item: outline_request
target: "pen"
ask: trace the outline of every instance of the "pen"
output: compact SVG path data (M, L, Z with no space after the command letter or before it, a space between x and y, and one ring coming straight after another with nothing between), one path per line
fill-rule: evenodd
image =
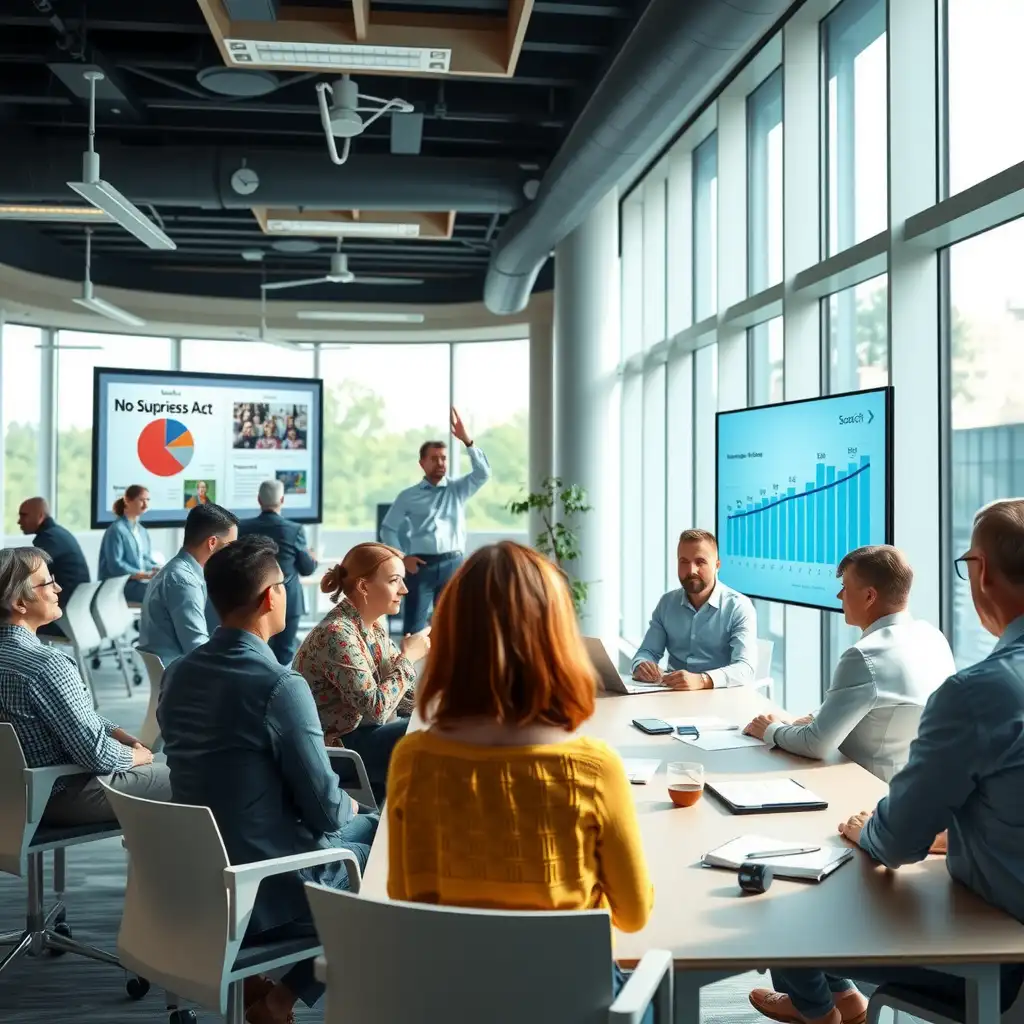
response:
M799 847L776 850L760 851L751 852L746 854L746 859L762 859L802 855L819 852L821 847Z

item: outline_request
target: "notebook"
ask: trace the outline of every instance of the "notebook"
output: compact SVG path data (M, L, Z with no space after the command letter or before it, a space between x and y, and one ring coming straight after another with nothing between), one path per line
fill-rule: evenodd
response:
M775 858L759 857L755 862L769 865L776 877L819 882L853 857L853 850L847 847L823 845L817 852L795 856ZM702 862L705 866L737 870L747 861L749 853L768 851L774 849L791 849L805 844L799 842L755 835L743 835L703 855ZM815 846L813 842L806 846Z
M786 778L769 778L761 780L730 780L706 782L706 789L719 799L733 814L769 813L787 811L805 811L827 809L828 803L794 780Z
M650 782L660 766L661 761L657 759L647 759L625 758L623 761L629 781L634 784L642 785Z

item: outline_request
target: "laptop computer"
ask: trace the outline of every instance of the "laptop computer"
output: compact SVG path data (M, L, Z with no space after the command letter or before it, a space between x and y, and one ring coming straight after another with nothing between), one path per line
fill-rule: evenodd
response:
M647 683L634 680L628 676L618 672L602 641L592 637L582 637L585 648L606 692L621 694L638 694L656 692L666 692L668 688L660 683Z

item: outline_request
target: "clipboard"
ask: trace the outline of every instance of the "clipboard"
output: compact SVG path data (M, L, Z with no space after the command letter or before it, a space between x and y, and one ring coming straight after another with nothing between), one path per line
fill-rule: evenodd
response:
M705 788L733 814L773 813L822 810L828 808L828 803L792 778L770 778L759 780L736 780L706 781Z

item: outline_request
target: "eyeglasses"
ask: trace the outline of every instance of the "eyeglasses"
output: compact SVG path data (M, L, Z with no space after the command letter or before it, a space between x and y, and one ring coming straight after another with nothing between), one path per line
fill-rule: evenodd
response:
M954 567L958 578L964 581L969 581L968 570L965 563L972 561L981 561L979 556L964 555L954 560Z
M38 589L53 586L55 587L59 585L54 577L51 576L50 578L43 582L35 585L33 585L33 589Z

